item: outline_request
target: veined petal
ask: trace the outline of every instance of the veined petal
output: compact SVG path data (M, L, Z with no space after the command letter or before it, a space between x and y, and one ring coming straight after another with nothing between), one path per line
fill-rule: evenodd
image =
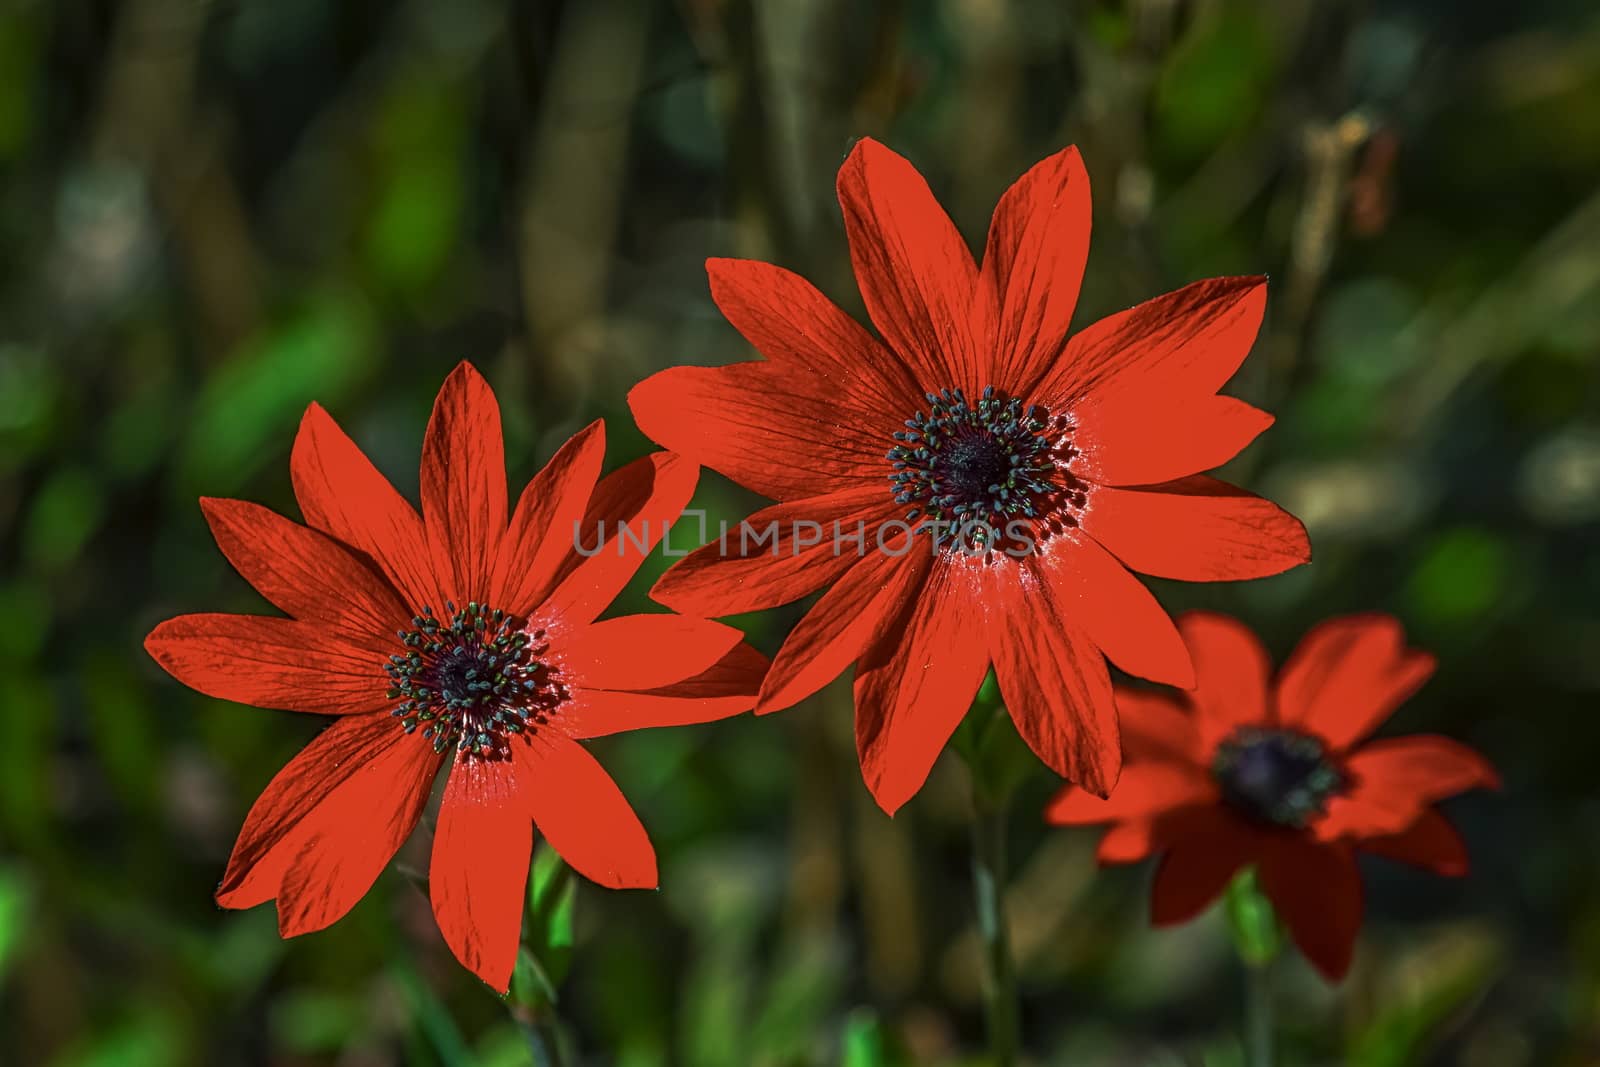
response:
M924 179L907 160L868 137L858 142L839 171L837 186L856 279L871 318L889 345L907 362L924 391L960 386L974 392L982 387L977 339L986 333L972 328L979 313L978 272L967 244L938 203Z
M685 557L666 572L651 591L652 598L678 612L707 617L718 617L768 608L801 599L841 576L874 548L878 523L897 514L887 482L882 486L863 486L819 497L775 505L752 514L731 531Z
M838 403L821 388L816 378L762 360L721 367L673 367L653 375L629 392L629 405L641 430L652 440L722 474L757 493L783 501L819 496L865 483L886 486L890 468L886 456L894 432L911 412L893 408L878 412L874 422Z
M283 618L218 614L192 614L161 622L144 641L146 650L172 677L206 695L259 707L331 715L378 711L395 703L386 697L390 683L383 669L384 655L351 643L321 625Z
M1215 479L1199 476L1135 490L1104 487L1093 489L1081 527L1132 570L1155 576L1190 581L1242 580L1276 574L1310 560L1310 549L1303 524L1273 503Z
M1131 674L1180 688L1191 688L1196 680L1189 653L1175 625L1147 588L1093 539L1071 531L1044 543L1023 564L1023 570L1034 568L1048 586L1050 601L1061 618L1081 628L1112 662Z
M553 652L564 676L589 689L646 690L671 685L711 668L741 642L743 634L732 626L673 613L613 618L584 626L565 636Z
M342 632L363 643L380 639L387 646L394 627L412 616L391 586L350 551L326 535L292 521L258 505L240 500L202 498L201 507L218 545L241 576L274 605L297 619L339 624Z
M1081 475L1096 483L1117 486L1137 486L1158 484L1215 468L1231 460L1275 421L1271 415L1233 397L1187 393L1174 389L1140 388L1141 383L1092 393L1071 409L1076 428L1073 442L1082 450Z
M555 731L540 731L528 745L514 745L515 761L532 806L535 823L548 842L580 875L608 888L654 888L658 882L655 855L646 831L613 780L583 746Z
M1213 395L1237 370L1249 352L1260 326L1267 297L1264 277L1233 277L1203 280L1103 319L1073 336L1064 352L1034 390L1041 401L1063 410L1096 391L1114 386L1174 392L1195 397Z
M420 482L427 539L445 595L459 604L487 599L491 573L507 527L507 494L505 461L499 406L489 385L469 363L462 362L446 380L437 396L423 445Z
M457 759L451 769L440 806L429 870L429 893L435 918L447 944L461 963L497 992L507 992L516 961L533 840L532 806L517 764L511 760Z
M1401 623L1390 615L1364 614L1327 620L1308 632L1284 665L1276 684L1276 706L1281 723L1319 735L1334 749L1345 749L1370 733L1433 674L1437 662L1431 654L1406 649Z
M1027 390L1063 350L1087 260L1092 217L1089 180L1076 146L1064 149L1033 166L1007 190L998 203L990 225L980 277L985 296L996 310L996 335L993 358L993 384L1012 393Z
M561 564L574 554L573 536L593 494L600 472L605 442L603 422L596 420L562 445L550 462L530 481L520 496L493 568L488 602L515 616L524 616L536 607L552 589Z
M737 715L752 709L768 664L765 656L747 644L740 643L708 669L673 685L637 692L578 690L561 710L557 723L572 738L587 739L638 729L703 723Z
M789 707L824 687L875 643L888 639L888 628L901 618L906 602L922 593L931 560L923 545L914 541L903 556L872 549L836 582L789 633L762 685L756 714L764 714Z
M631 463L599 481L579 528L573 531L576 544L582 546L564 561L554 588L535 615L561 626L576 626L593 620L612 602L667 533L692 497L698 478L698 468L683 457L669 452L657 452Z
M856 739L864 780L880 807L891 815L921 788L944 746L969 707L988 668L989 657L978 607L982 593L975 563L946 557L933 566L924 590L907 605L896 624L885 628L859 659L854 686Z
M907 367L867 331L800 276L774 265L750 260L714 258L706 262L712 298L729 322L767 359L789 371L798 372L816 382L817 393L855 412L861 422L869 422L886 412L910 411L920 404L927 386L920 386Z
M304 414L291 456L291 481L306 523L371 558L400 593L412 611L444 603L440 584L436 579L422 521L415 510L376 469L325 410L313 402Z
M1079 627L1074 616L1061 609L1048 586L1027 567L1001 565L991 568L987 582L992 613L986 624L987 639L1002 697L1020 735L1040 759L1058 774L1100 796L1108 795L1116 783L1121 766L1121 750L1113 692L1101 650Z

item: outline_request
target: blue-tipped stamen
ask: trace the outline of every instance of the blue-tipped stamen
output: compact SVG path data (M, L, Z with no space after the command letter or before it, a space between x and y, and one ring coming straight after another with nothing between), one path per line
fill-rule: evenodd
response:
M411 620L412 629L396 631L405 652L391 655L383 667L390 679L389 698L399 702L392 712L406 733L420 733L440 754L453 747L459 755L483 759L507 758L511 737L528 735L547 723L569 694L558 678L558 670L542 659L549 647L544 630L526 631L519 620L473 601L460 609L448 601L449 624L440 621L429 606Z
M1241 727L1218 746L1211 768L1226 803L1253 821L1277 827L1300 830L1325 811L1328 800L1345 786L1345 777L1328 758L1323 744L1315 738L1290 730Z
M889 477L897 503L908 506L906 520L932 531L941 542L958 537L956 527L965 527L968 547L996 547L982 540L996 536L1007 538L1012 522L1026 522L1031 540L1076 524L1076 514L1087 502L1087 486L1068 469L1076 455L1071 420L988 387L972 402L959 387L925 395L928 411L918 410L892 438L897 442L886 454L892 468Z

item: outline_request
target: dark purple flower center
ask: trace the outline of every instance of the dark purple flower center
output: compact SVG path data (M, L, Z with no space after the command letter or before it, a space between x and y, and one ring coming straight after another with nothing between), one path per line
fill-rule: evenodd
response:
M396 631L407 651L390 656L384 667L392 682L387 696L400 702L392 712L407 733L419 732L441 753L453 746L460 755L484 759L507 758L510 739L542 726L570 694L558 679L558 670L540 658L549 650L543 630L526 631L520 620L473 602L458 610L453 602L446 605L451 621L442 623L427 606L412 621L412 629Z
M897 502L908 506L907 522L930 524L936 539L960 537L970 543L1006 534L1009 524L1022 519L1031 531L1043 521L1076 524L1071 512L1084 506L1086 486L1067 469L1076 454L1069 420L989 388L974 402L959 388L924 394L930 409L917 411L894 436L897 443L886 454L893 467L889 477Z
M1344 776L1328 759L1321 741L1291 730L1241 727L1219 745L1212 763L1212 772L1227 803L1249 818L1269 825L1300 829L1325 810L1326 802L1344 786Z

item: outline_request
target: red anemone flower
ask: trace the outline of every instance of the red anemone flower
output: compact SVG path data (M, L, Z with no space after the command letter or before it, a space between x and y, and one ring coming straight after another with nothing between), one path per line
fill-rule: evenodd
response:
M1040 162L1008 190L995 210L981 267L912 164L875 141L862 140L839 172L838 190L858 284L880 342L799 277L772 265L735 259L708 262L712 295L726 317L767 359L718 368L674 367L645 380L629 396L633 414L647 436L780 503L751 517L742 530L679 561L652 594L678 610L711 617L795 601L832 585L789 636L762 687L758 714L794 705L855 663L856 736L863 774L878 803L891 814L919 789L991 666L1022 737L1051 769L1104 795L1114 786L1122 759L1106 658L1130 673L1181 686L1192 684L1192 665L1171 620L1132 572L1200 582L1275 575L1310 558L1302 524L1270 502L1198 473L1229 460L1273 421L1269 415L1218 392L1251 349L1265 306L1265 281L1254 277L1204 280L1068 334L1089 245L1090 197L1087 176L1073 147Z
M1046 820L1062 825L1112 824L1098 847L1102 864L1132 863L1162 852L1152 891L1152 920L1157 926L1183 922L1206 910L1241 869L1256 865L1260 885L1305 956L1331 980L1342 978L1349 966L1364 904L1354 853L1361 850L1452 877L1467 873L1465 845L1434 803L1476 787L1498 788L1497 773L1478 753L1442 736L1420 735L1365 742L1365 738L1432 675L1436 662L1429 653L1406 649L1400 624L1388 615L1360 615L1329 620L1309 631L1274 680L1266 651L1246 626L1226 616L1194 611L1181 617L1178 625L1193 657L1198 683L1193 691L1176 695L1119 686L1116 694L1129 762L1115 792L1106 800L1067 786L1046 809Z
M439 928L459 960L495 989L507 990L516 955L534 828L582 875L610 887L654 887L658 872L647 833L615 784L579 741L627 730L718 719L750 709L766 662L728 626L666 613L596 620L693 494L698 469L679 456L657 452L598 481L604 448L603 425L596 421L566 443L509 510L499 409L488 384L465 363L444 382L428 426L421 462L421 516L381 475L321 407L312 404L302 422L290 464L304 526L245 501L206 499L201 504L219 546L242 576L290 618L217 614L187 615L159 624L145 642L150 655L176 679L209 696L264 707L340 716L272 780L245 820L216 897L224 907L247 908L275 898L284 937L316 931L339 919L363 896L418 822L439 769L450 766L433 841L428 887Z

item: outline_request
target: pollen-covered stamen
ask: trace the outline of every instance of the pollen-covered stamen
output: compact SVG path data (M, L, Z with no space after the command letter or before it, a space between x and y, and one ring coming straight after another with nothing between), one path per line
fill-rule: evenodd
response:
M384 667L392 682L388 697L401 701L392 712L407 733L420 732L440 753L453 746L460 755L493 760L509 756L509 739L544 726L568 696L555 668L542 658L549 651L544 630L525 631L520 620L472 601L460 610L448 601L449 623L441 622L427 606L412 621L412 629L396 631L407 651L391 656Z
M1300 829L1324 812L1327 801L1345 785L1341 771L1328 760L1323 744L1315 738L1293 731L1242 726L1220 744L1213 759L1212 772L1227 803L1251 819L1274 826Z
M1022 519L1037 524L1076 524L1072 513L1086 502L1086 486L1067 469L1077 452L1072 443L1072 425L1066 417L998 392L990 385L974 403L958 388L925 394L930 410L916 412L894 436L898 443L886 454L893 467L889 476L897 502L909 506L906 517L909 522L932 521L936 537L947 538L960 526L1004 533L1011 522Z

